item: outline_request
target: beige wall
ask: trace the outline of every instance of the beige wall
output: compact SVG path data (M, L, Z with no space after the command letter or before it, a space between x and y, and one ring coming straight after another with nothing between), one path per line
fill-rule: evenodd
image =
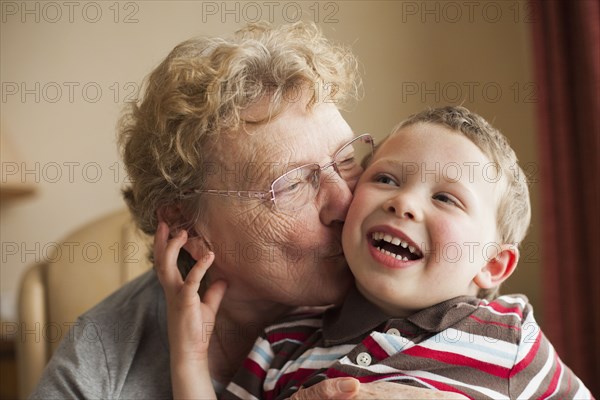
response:
M119 190L125 179L115 145L115 126L121 106L139 86L140 80L177 43L193 35L229 33L246 21L261 18L282 22L296 19L296 11L301 10L303 19L316 20L329 37L352 46L361 61L364 74L365 98L345 115L356 132L370 132L381 138L402 118L427 106L461 103L489 119L509 136L524 166L537 177L533 115L535 103L535 88L532 83L527 2L513 1L427 1L219 2L182 1L74 2L2 1L0 77L2 81L1 124L2 146L8 138L22 156L23 164L2 160L2 178L5 182L9 176L37 183L37 194L17 201L3 199L0 211L2 252L1 267L1 319L14 319L14 301L19 280L26 267L46 255L63 236L87 221L123 206ZM535 211L532 229L517 273L506 289L526 293L539 310L538 263L538 215ZM92 259L96 248L78 244L71 251L88 251ZM537 211L537 184L532 184L534 208Z

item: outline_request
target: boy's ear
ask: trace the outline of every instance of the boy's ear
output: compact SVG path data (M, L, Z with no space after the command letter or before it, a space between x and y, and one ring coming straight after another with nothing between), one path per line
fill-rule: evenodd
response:
M515 269L519 258L519 251L516 245L510 244L500 244L500 250L495 257L491 257L485 265L474 278L474 282L480 289L487 289L495 287L499 285L511 276Z

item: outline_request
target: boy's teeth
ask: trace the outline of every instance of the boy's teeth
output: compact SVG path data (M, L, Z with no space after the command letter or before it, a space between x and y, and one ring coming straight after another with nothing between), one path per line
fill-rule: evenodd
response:
M376 232L372 234L373 239L378 240L382 240L384 241L392 244L398 246L398 245L404 248L408 248L411 253L415 253L416 248L413 246L409 246L407 242L397 237L393 237L391 234L387 234L380 232Z
M384 254L395 258L399 260L405 261L409 261L407 257L400 256L402 255L392 253L386 250L381 248L377 248L378 250L379 251Z

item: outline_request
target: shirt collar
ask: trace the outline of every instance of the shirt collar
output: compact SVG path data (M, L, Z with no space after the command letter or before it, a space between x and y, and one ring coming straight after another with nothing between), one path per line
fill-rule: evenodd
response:
M380 327L384 329L393 326L403 327L405 331L424 333L436 333L444 330L472 314L476 309L481 300L472 296L462 296L451 299L422 310L406 318L392 318L363 297L354 286L349 292L341 306L326 311L323 320L323 328L324 344L330 346L349 342Z

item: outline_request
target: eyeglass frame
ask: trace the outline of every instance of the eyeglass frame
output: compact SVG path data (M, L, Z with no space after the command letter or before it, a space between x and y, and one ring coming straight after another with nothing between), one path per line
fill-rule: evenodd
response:
M339 148L334 154L331 161L322 166L317 163L308 163L294 168L284 173L272 181L270 187L270 191L248 190L231 190L209 189L194 189L190 191L190 193L201 194L208 194L226 197L236 197L244 199L253 199L265 201L272 201L275 205L275 197L274 187L276 183L287 175L306 167L314 165L319 166L319 171L323 171L329 167L333 167L336 173L341 177L337 165L336 157L346 148L355 142L361 139L369 139L365 142L371 144L371 157L374 153L375 148L373 135L366 133L354 138Z

